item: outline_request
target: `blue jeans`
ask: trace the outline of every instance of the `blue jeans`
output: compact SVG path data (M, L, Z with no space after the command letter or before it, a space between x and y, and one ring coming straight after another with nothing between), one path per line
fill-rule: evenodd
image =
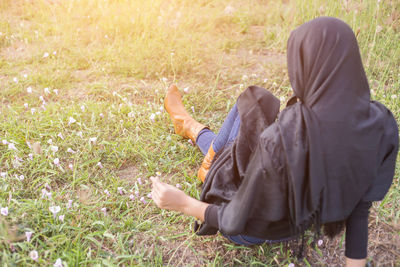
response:
M233 142L237 135L239 130L240 124L240 120L236 104L235 104L229 113L224 122L218 134L217 135L209 129L206 128L200 131L198 135L196 140L196 144L200 149L204 156L206 155L211 144L213 145L213 149L216 153L220 150L225 146Z
M196 142L197 145L200 149L203 154L206 155L210 146L213 145L213 148L216 153L224 147L232 143L235 139L238 133L240 125L240 120L236 104L235 104L229 113L224 122L218 134L217 135L209 129L205 129L201 130L197 137ZM242 235L231 236L229 235L223 235L228 239L236 244L248 246L255 245L259 245L268 241L263 239Z

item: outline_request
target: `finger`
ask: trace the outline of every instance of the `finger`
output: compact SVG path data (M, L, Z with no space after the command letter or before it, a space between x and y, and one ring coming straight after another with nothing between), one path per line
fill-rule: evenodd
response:
M152 197L154 196L158 198L159 198L159 192L153 188L151 192Z
M152 182L152 185L155 186L159 186L160 182L161 183L158 178L159 177L155 177L151 176L150 178Z
M159 208L164 209L162 200L160 198L158 195L153 196L155 197L152 196L153 200Z
M158 184L158 182L155 177L151 176L150 179L152 183L152 188L157 188Z
M165 192L170 185L166 183L164 183L159 181L158 178L155 178L153 185L154 185L153 187L161 196L162 192Z
M155 202L158 207L160 207L159 203L160 205L159 195L155 192L152 191L152 198L154 202Z
M162 193L158 190L154 190L153 192L152 190L152 197L154 192L154 196L156 200L159 204L162 202Z
M152 188L152 190L158 194L159 196L160 192L161 188L160 188L161 186L159 182L154 182Z

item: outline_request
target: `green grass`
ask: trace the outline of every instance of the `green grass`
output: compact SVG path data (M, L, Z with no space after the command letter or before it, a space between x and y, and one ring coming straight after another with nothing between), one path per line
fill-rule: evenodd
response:
M374 98L389 107L399 120L400 60L400 3L396 1L260 1L199 0L195 1L60 0L24 1L3 0L0 5L0 139L15 143L17 152L0 143L0 171L8 174L0 180L0 207L9 207L9 216L0 216L0 261L3 266L40 266L53 265L58 257L70 266L193 265L224 265L285 266L292 262L304 265L330 264L323 248L317 250L318 257L308 252L305 261L298 263L287 244L266 245L250 249L232 245L219 236L199 237L192 233L193 219L173 212L159 210L146 195L150 192L149 177L160 171L162 180L181 184L184 191L198 198L201 188L195 174L203 158L197 148L175 134L167 114L162 109L166 86L175 81L181 89L188 87L190 92L184 94L185 106L195 108L194 117L217 130L236 98L247 85L256 84L271 90L283 100L290 96L290 85L287 76L285 56L286 41L292 29L308 20L321 15L336 16L350 24L356 34ZM373 206L378 220L394 227L400 223L399 167L394 182L385 200ZM40 142L42 153L29 156L33 152L28 143ZM49 210L49 206L60 206L61 210L55 219ZM41 197L46 184L50 185L51 199ZM28 255L33 249L39 252L38 262L34 262ZM33 231L32 241L26 242L25 231ZM41 106L40 95L46 100L45 111ZM371 258L379 257L379 252L372 251ZM72 209L67 208L68 200L73 200ZM61 161L59 167L54 164L55 157ZM58 151L53 153L50 146L58 146ZM57 219L60 214L65 215L64 222ZM123 187L124 194L118 194L118 187ZM141 203L139 197L144 197L148 203ZM68 124L70 116L77 122ZM136 196L133 202L129 197L130 193ZM107 216L102 213L101 208L106 208ZM27 87L32 87L32 93L27 93ZM95 143L88 141L93 137L97 138ZM69 147L77 153L66 152ZM32 115L31 108L37 109ZM393 264L400 262L398 257Z

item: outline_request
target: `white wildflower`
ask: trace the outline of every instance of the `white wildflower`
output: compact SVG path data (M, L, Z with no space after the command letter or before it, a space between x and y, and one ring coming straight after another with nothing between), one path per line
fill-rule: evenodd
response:
M15 145L16 144L10 143L8 144L8 148L9 150L13 150L17 151L17 149Z
M54 218L55 218L57 213L59 213L61 209L60 206L50 206L49 209L49 211L53 213Z
M29 231L28 231L26 232L25 233L27 239L27 242L30 242L33 232Z
M47 190L43 188L41 191L42 193L41 199L42 198L48 197L46 198L51 199L52 193L47 191Z
M234 13L235 12L235 8L230 5L229 5L225 7L224 12L226 15L230 15Z
M9 212L8 211L8 207L1 207L0 211L1 215L6 216L7 216Z
M72 207L73 200L69 199L71 200L68 200L67 208L69 209L73 208Z
M29 254L30 258L35 261L38 261L39 255L38 257L38 252L36 250L32 250Z
M56 267L64 267L64 265L61 259L59 257L54 264L53 266Z
M118 187L117 189L121 196L122 195L124 194L123 187Z
M52 146L50 147L52 152L53 152L53 154L58 151L58 146Z
M100 210L103 212L104 216L107 216L107 209L105 207Z
M76 121L77 120L72 117L69 117L69 122L68 123L69 125L75 123Z

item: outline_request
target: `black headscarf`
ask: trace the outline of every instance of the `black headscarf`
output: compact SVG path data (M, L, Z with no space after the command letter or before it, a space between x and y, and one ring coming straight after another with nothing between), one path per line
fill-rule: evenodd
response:
M291 33L288 43L287 57L289 78L295 95L301 102L282 112L278 122L289 171L289 203L291 216L297 227L306 221L310 215L319 210L322 222L332 222L346 219L360 200L368 197L367 192L377 177L386 187L375 200L379 200L385 195L392 180L394 171L394 160L397 154L398 138L396 123L391 113L381 104L370 100L370 92L368 82L363 67L356 38L350 27L340 20L328 17L321 17L304 24ZM380 178L381 168L386 155L392 154L390 174Z
M265 238L280 238L272 233L280 227L291 226L291 234L300 232L314 223L325 223L345 220L360 201L372 201L381 200L387 192L393 179L395 163L398 147L398 132L396 123L390 111L381 104L370 100L370 93L367 79L363 67L356 38L349 26L340 20L328 17L321 17L304 24L292 32L288 41L287 57L289 78L297 101L290 101L290 105L281 112L276 122L272 124L264 123L264 129L259 132L260 126L253 128L245 118L246 111L260 105L261 101L243 101L249 94L275 102L271 96L253 88L249 88L238 98L238 106L241 123L239 134L232 147L223 152L213 165L206 179L201 199L207 202L220 205L218 213L220 231L229 234L244 234ZM268 106L261 106L264 112L253 112L251 116L258 117L272 109ZM201 234L213 233L204 224L200 229Z

